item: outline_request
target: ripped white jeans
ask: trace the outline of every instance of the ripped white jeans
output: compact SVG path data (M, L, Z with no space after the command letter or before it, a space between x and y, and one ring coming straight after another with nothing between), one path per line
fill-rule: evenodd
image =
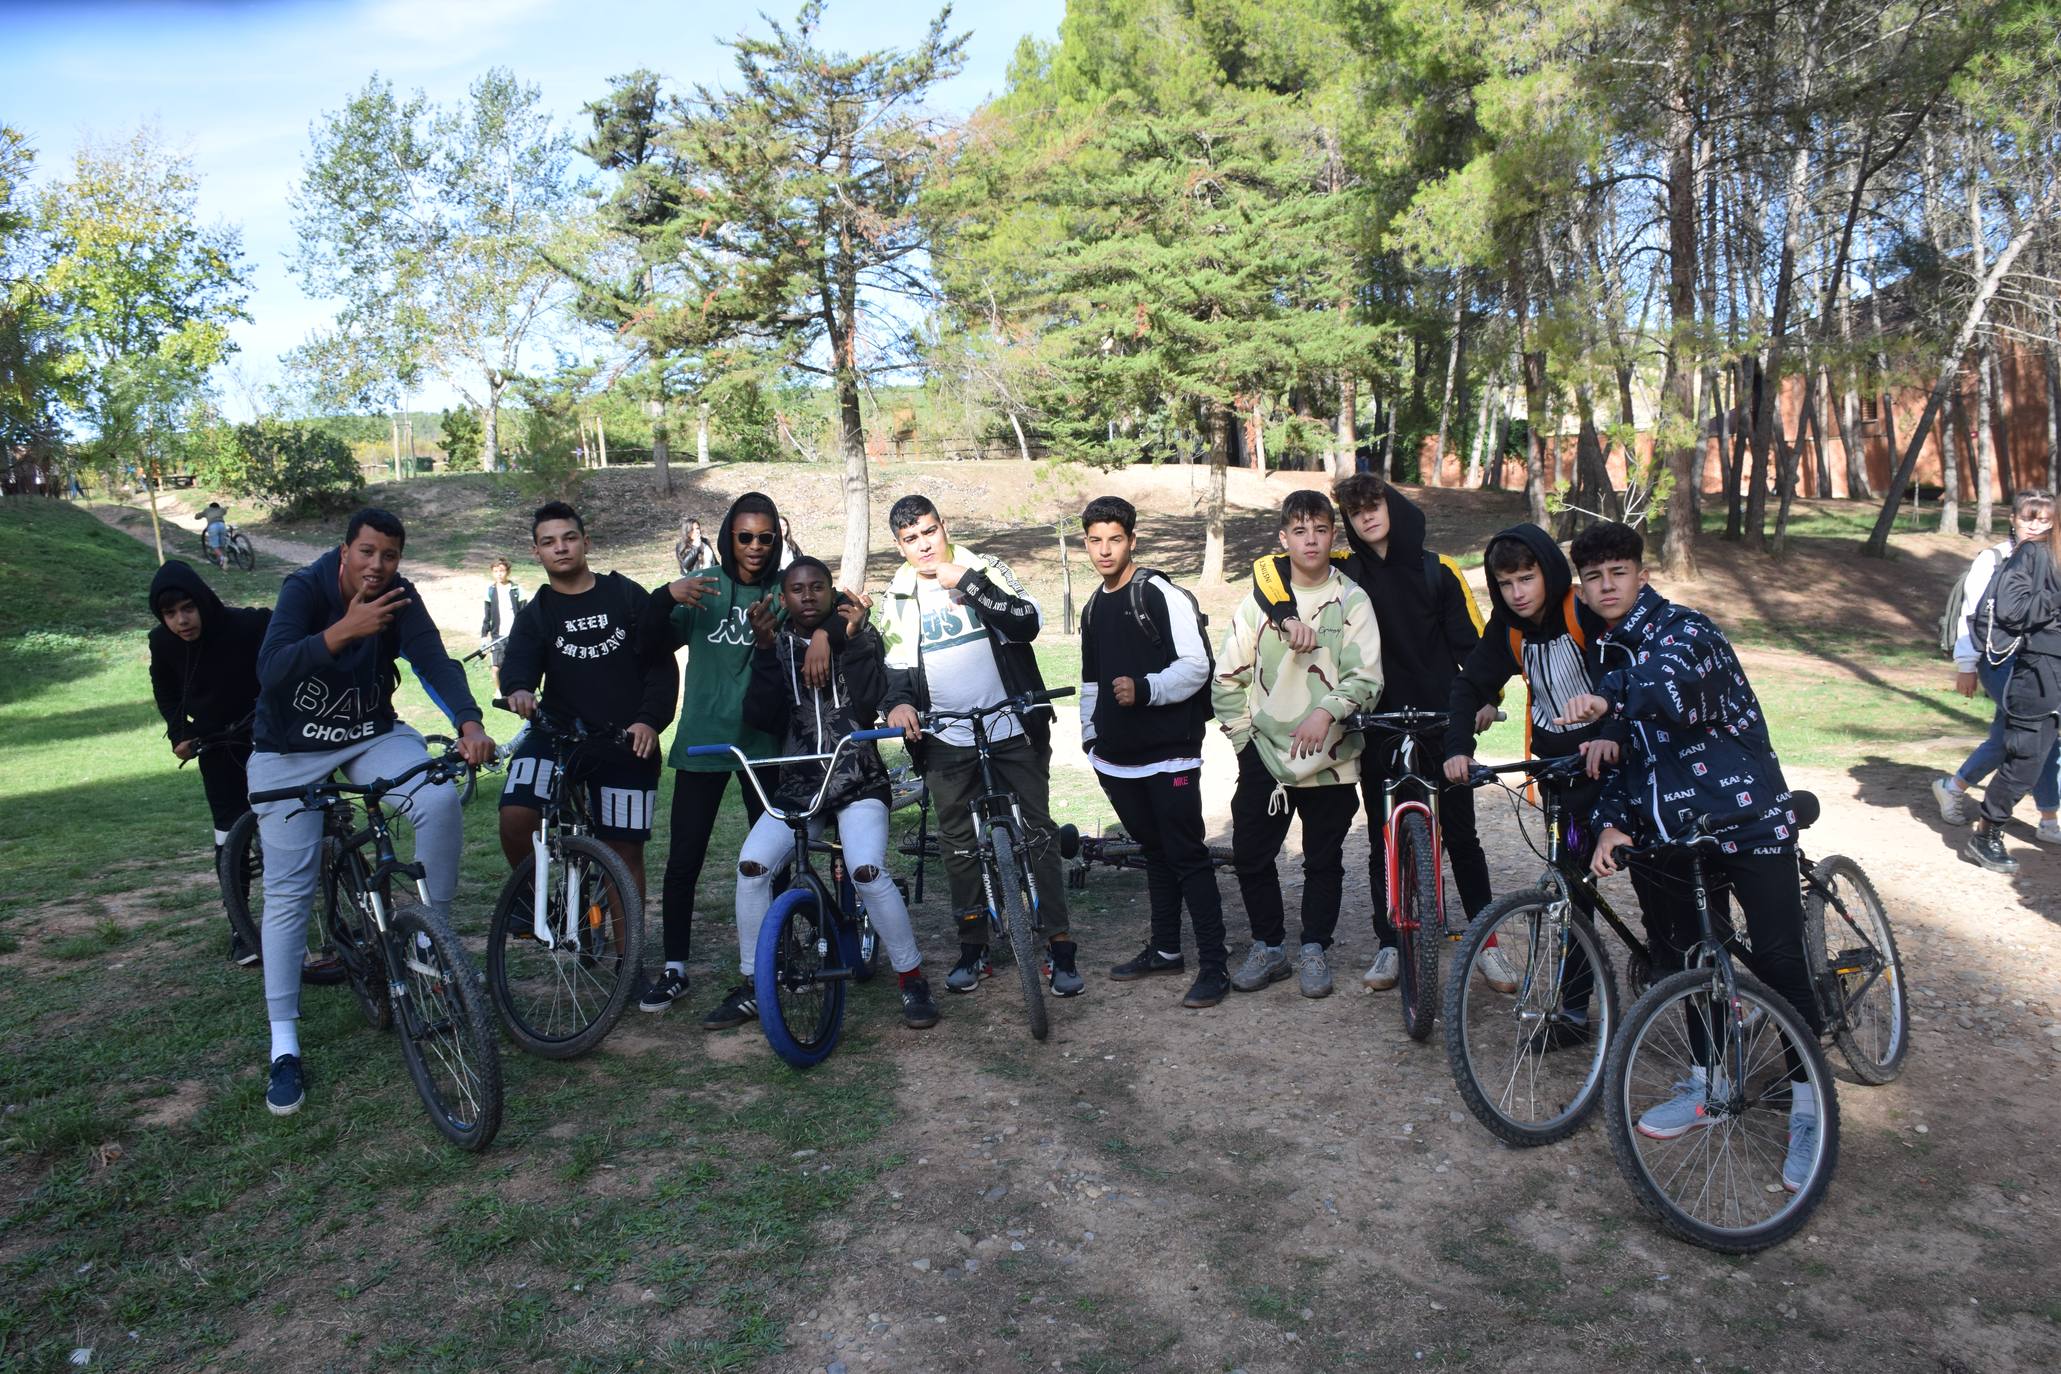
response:
M837 821L844 864L897 973L919 967L920 958L906 905L885 866L890 817L886 804L876 799L861 799L838 810ZM735 898L740 974L752 977L760 928L770 904L773 875L792 855L794 843L789 825L769 815L762 815L748 834L739 854ZM810 822L810 838L819 838L826 825L820 816Z

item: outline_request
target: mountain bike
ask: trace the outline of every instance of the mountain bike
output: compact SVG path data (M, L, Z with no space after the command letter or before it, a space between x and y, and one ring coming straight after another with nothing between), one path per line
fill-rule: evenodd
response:
M1671 841L1618 848L1618 862L1685 861L1700 937L1688 954L1688 967L1655 983L1632 1006L1610 1049L1605 1086L1606 1119L1613 1156L1645 1206L1679 1237L1728 1254L1757 1251L1786 1239L1808 1220L1827 1191L1838 1161L1839 1119L1834 1080L1816 1035L1791 1003L1735 964L1733 932L1715 928L1706 857L1720 845L1714 835L1761 814L1758 809L1688 820ZM1818 1125L1806 1176L1793 1193L1780 1176L1789 1147L1792 1062L1815 1093ZM1639 1130L1642 1114L1701 1084L1700 1125L1666 1140ZM1790 801L1801 830L1817 817L1816 798L1797 792Z
M199 534L199 547L202 559L225 570L234 568L247 572L255 569L255 550L248 537L242 534L235 525L225 522L222 542L219 553L208 545L205 528Z
M584 768L596 750L628 746L626 732L589 733L580 722L557 723L538 713L524 728L546 742L547 753L524 761L556 773L531 840L531 862L509 873L490 919L485 976L489 995L512 1041L531 1054L554 1059L572 1058L597 1046L616 1024L640 978L644 936L643 900L629 867L613 849L593 835Z
M751 760L735 745L713 744L690 746L688 756L733 756L770 816L792 829L794 846L787 889L772 900L760 927L754 954L754 988L761 1028L775 1054L795 1068L806 1069L827 1059L841 1040L848 982L870 980L877 966L879 940L843 862L842 850L817 823L841 754L853 745L902 737L898 728L861 730L841 739L829 753ZM822 763L824 776L808 807L797 810L781 809L765 789L754 767L801 763ZM831 855L833 884L825 884L809 857L819 852Z
M1113 827L1100 836L1083 835L1074 825L1059 826L1058 833L1061 857L1068 861L1066 876L1068 888L1085 891L1090 867L1097 864L1121 870L1144 871L1147 867L1143 846L1129 837L1122 829ZM1212 845L1207 847L1212 867L1220 869L1232 865L1232 848L1228 845Z
M1855 860L1835 853L1812 866L1798 845L1798 860L1804 886L1805 948L1821 1018L1855 1076L1868 1086L1889 1083L1899 1075L1910 1045L1910 1023L1901 962L1885 909L1869 878Z
M354 784L333 779L252 794L252 803L292 800L323 815L321 919L336 949L361 1010L375 1031L398 1025L403 1061L437 1131L462 1150L481 1151L491 1142L501 1121L502 1093L499 1053L478 972L447 921L428 908L422 864L398 860L383 798L421 775L433 786L453 780L464 764L454 752L418 762L394 778ZM394 903L390 891L394 877L414 878L421 901ZM355 813L362 805L365 825L359 827Z

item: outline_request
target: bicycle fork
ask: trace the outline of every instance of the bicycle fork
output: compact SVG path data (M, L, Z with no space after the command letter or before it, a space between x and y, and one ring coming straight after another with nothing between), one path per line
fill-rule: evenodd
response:
M545 950L553 950L577 945L576 923L581 909L576 864L564 863L564 917L565 929L562 939L554 936L549 919L550 871L550 853L544 827L540 825L532 835L533 893L533 936Z

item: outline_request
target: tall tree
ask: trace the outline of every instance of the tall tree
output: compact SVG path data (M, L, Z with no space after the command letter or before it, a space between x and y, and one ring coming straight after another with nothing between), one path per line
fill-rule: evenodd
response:
M65 348L47 278L51 250L26 190L35 155L25 136L11 127L0 126L0 452L23 451L39 459L53 455L59 448Z

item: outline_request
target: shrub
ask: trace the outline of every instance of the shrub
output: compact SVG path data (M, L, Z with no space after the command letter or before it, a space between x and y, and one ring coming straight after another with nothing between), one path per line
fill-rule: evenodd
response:
M484 439L483 423L477 413L469 405L441 411L439 445L443 453L445 469L449 471L477 471L481 467Z
M235 427L233 444L211 444L195 454L197 476L207 485L223 489L235 496L262 501L289 519L341 513L359 503L362 477L350 449L341 439L300 424L267 419Z

